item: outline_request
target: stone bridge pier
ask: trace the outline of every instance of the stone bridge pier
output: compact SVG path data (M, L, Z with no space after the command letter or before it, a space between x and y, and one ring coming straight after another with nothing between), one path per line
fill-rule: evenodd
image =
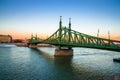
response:
M37 45L35 44L31 44L27 46L30 48L34 48L33 49L37 48Z
M59 57L62 56L60 57L65 56L73 56L73 49L71 48L65 49L67 48L57 48L56 47L54 56L57 57Z

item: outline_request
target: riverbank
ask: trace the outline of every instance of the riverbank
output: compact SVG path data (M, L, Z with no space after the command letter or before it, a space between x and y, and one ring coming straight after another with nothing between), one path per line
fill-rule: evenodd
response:
M15 45L19 47L25 47L29 46L25 43L0 43L0 44L4 44L2 45L6 44L11 45ZM47 44L37 44L38 47L55 47L55 46Z
M13 43L17 46L22 47L26 47L29 46L25 43ZM54 47L54 46L47 44L37 44L38 47Z
M16 46L23 47L27 47L27 44L25 43L12 43L15 44Z

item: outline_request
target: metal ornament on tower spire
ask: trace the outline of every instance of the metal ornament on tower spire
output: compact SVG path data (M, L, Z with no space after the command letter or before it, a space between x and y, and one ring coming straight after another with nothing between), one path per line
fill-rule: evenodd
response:
M71 29L71 18L69 18L69 29Z

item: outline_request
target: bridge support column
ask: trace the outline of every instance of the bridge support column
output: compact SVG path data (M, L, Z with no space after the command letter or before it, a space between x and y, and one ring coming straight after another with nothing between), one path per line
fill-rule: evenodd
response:
M37 48L37 45L30 44L29 47L30 48Z
M70 49L64 49L56 48L55 51L55 55L53 56L58 57L59 57L62 56L60 57L65 56L73 56L73 49L72 48Z

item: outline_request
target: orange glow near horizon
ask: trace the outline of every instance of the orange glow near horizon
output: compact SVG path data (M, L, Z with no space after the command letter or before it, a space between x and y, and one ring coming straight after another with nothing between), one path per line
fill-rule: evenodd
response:
M116 35L118 36L114 35L110 35L110 39L115 40L116 40L120 41L120 36ZM108 36L100 36L100 38L104 38L108 39Z
M11 35L13 39L26 39L24 38L29 39L31 38L31 33L23 32L18 32L6 30L7 31L2 30L1 32L0 30L0 34L7 35ZM52 35L53 34L47 33L41 33L37 34L38 38L43 39L45 39ZM110 39L117 40L119 40L120 42L120 36L115 34L111 34L110 37ZM108 39L108 35L103 35L101 33L99 37L101 38L105 38ZM34 34L33 32L33 36L36 36L35 32ZM92 35L95 36L95 34ZM85 34L87 34L86 32Z
M6 32L5 31L3 35L11 35L13 39L26 39L24 38L29 39L31 38L31 34L20 33L14 32L10 32L8 33ZM50 35L46 34L37 34L38 38L43 39L45 39L49 37L51 35L49 34ZM111 35L110 39L117 40L119 40L120 42L120 36L116 35ZM102 36L101 34L100 38L104 38L108 39L108 36L104 36L106 35ZM36 34L33 34L33 36L36 36ZM0 34L1 34L1 33L0 32Z
M26 39L24 38L29 39L31 38L31 34L27 35L25 35L17 34L18 35L15 34L10 35L14 38L12 39ZM38 35L37 34L38 38L42 39L46 39L48 37L46 36L45 36L41 35L43 36ZM34 34L33 36L35 36Z
M14 32L3 32L1 31L0 35L11 35L13 39L30 39L31 38L31 34L29 33L24 33L20 32L22 33ZM46 34L37 34L38 38L43 39L47 39L45 38L50 37ZM36 34L33 34L33 36L36 36Z

